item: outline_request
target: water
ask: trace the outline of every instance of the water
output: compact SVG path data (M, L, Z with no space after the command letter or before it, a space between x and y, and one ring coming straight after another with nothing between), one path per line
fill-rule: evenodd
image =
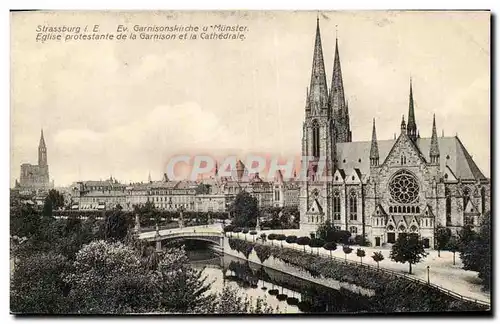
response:
M343 290L339 291L320 285L250 262L228 255L218 255L209 249L187 250L192 265L196 268L206 268L202 271L207 277L209 282L213 282L211 288L213 292L221 293L224 286L232 287L238 290L243 297L247 296L255 301L259 297L274 309L279 308L278 313L351 313L369 311L370 307L368 298Z

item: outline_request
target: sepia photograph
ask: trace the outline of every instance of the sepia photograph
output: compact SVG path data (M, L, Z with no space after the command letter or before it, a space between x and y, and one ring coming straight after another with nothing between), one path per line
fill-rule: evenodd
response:
M491 11L304 11L225 10L211 11L23 10L10 12L10 311L14 315L272 315L376 316L421 314L439 317L467 313L476 316L492 316L491 139Z

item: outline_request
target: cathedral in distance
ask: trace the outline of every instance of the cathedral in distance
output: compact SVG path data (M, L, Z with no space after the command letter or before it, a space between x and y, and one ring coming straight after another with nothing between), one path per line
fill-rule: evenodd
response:
M336 39L332 80L328 89L322 49L320 30L318 18L317 23L310 85L307 91L302 139L302 156L314 157L308 166L307 179L301 183L299 202L301 230L314 233L319 225L329 219L338 230L348 230L353 236L362 235L374 246L380 246L385 243L394 243L400 233L418 233L427 247L433 247L435 227L440 225L456 231L465 225L480 226L480 219L490 210L490 182L479 169L457 135L451 137L437 136L435 116L430 137L420 137L414 108L412 82L409 82L409 101L407 119L403 116L399 125L399 137L388 140L377 140L375 119L373 120L371 141L352 141L349 110L343 84L338 42ZM321 172L321 160L325 166Z
M38 165L33 165L28 163L24 163L21 165L20 180L18 183L16 179L16 188L27 190L41 190L53 188L53 183L49 179L49 168L47 158L47 149L44 137L43 130L41 130L41 133L38 150Z

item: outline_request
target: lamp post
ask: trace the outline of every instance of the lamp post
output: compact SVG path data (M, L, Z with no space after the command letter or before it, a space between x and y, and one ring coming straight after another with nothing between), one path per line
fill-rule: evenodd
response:
M430 272L430 266L427 266L427 279L429 286L430 284L430 274L429 276Z

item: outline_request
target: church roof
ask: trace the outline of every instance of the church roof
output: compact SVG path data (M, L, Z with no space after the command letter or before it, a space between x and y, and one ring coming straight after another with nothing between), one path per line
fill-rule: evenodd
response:
M440 154L440 166L443 173L447 165L457 178L464 180L478 180L486 178L472 159L472 158L458 137L442 137L438 138ZM370 162L368 153L371 148L371 141L354 142L337 143L337 167L344 170L359 169L364 176L370 173ZM377 140L380 159L383 162L397 140ZM429 154L431 143L431 138L420 138L416 140L416 144L426 159L430 160Z

